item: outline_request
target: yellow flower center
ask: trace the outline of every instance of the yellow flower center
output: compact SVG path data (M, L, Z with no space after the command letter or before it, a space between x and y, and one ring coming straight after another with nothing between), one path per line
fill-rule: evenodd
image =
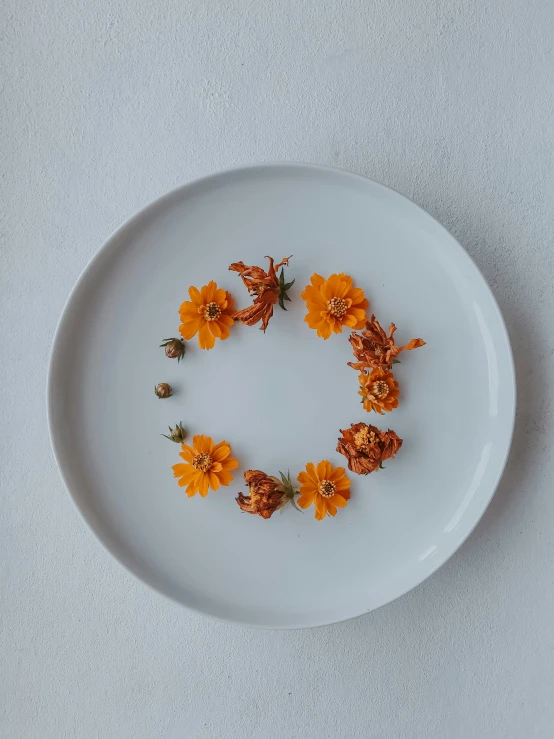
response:
M374 352L376 356L381 356L383 353L383 349L382 351L381 347L377 346L374 350Z
M345 301L341 298L334 297L327 301L327 309L330 314L339 319L343 317L346 313L347 309L347 305Z
M197 469L203 472L208 472L211 468L213 461L212 457L206 453L200 453L194 457L192 461L192 465Z
M209 321L213 321L219 318L221 314L221 308L215 302L211 302L204 307L204 316L205 320Z
M382 380L379 380L372 383L371 384L368 389L369 393L374 397L378 399L382 399L388 396L389 390L388 386L386 382Z
M320 494L324 497L331 497L334 495L336 487L334 482L327 480L322 480L319 484L318 489Z

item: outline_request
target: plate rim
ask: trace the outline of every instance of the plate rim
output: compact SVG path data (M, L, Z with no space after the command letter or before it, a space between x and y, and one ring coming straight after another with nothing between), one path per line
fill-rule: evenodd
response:
M497 300L488 282L472 257L455 237L429 212L405 195L391 187L364 175L345 169L333 166L294 161L263 161L258 163L226 168L190 180L162 194L129 216L113 231L85 264L69 293L59 317L53 334L49 356L46 383L46 401L47 421L51 448L62 480L71 499L82 520L108 554L136 579L166 599L190 611L223 623L230 623L245 627L273 630L283 630L316 628L352 620L380 609L402 597L422 584L455 555L471 535L483 517L495 494L505 471L512 447L517 407L517 381L512 346L505 320ZM509 416L510 426L503 458L499 465L496 477L475 519L446 556L440 557L430 570L396 595L378 606L355 613L345 618L323 619L312 624L292 623L273 625L231 617L226 617L192 606L160 588L127 563L109 544L98 527L85 512L73 491L62 463L62 444L53 419L55 374L64 326L69 316L74 298L87 278L88 273L105 254L117 248L117 242L122 233L148 216L164 203L178 198L188 190L206 184L223 176L245 174L266 168L309 170L343 175L363 183L370 183L404 200L434 222L435 226L449 237L452 245L480 279L487 291L499 321L499 327L507 352L508 364L510 401Z

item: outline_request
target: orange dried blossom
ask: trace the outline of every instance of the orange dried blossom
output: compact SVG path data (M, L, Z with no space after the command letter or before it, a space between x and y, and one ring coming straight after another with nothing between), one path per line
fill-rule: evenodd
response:
M368 306L368 301L365 297L362 289L352 287L352 278L343 273L333 274L326 280L315 272L311 278L311 284L306 287L301 295L307 306L308 312L304 319L309 326L317 331L317 335L327 340L333 332L338 333L342 332L343 325L354 329L362 328L366 319L365 311Z
M185 462L173 466L174 477L179 478L178 485L182 487L186 486L186 493L190 498L198 493L203 497L207 495L209 489L216 490L221 486L228 486L232 480L231 471L238 467L238 461L231 457L231 448L227 441L223 441L215 445L210 437L202 435L193 436L193 447L182 443L180 456Z
M347 363L357 371L364 371L370 368L390 368L400 353L405 350L410 350L426 345L421 338L413 339L404 346L396 346L393 338L396 328L394 323L390 323L388 336L373 314L370 319L366 322L364 330L360 334L352 333L349 339L358 362Z
M382 369L373 369L368 375L364 374L359 375L360 388L359 393L362 397L363 408L367 411L375 411L380 414L390 411L398 406L399 389L398 384L393 375L390 371Z
M182 337L187 340L191 339L198 333L198 342L201 349L212 349L216 338L224 340L229 337L229 329L233 324L233 299L227 291L218 287L214 281L210 281L207 285L203 286L200 291L192 285L189 289L190 301L186 301L181 304L179 311L182 323L179 327L179 331Z
M298 506L305 509L313 504L315 509L315 518L320 521L327 515L335 516L338 508L345 508L350 497L350 483L343 467L334 468L329 461L323 460L316 466L312 463L307 463L305 471L300 472L297 479L300 483L300 497L297 502Z
M281 508L290 500L294 505L294 496L298 492L293 486L289 477L280 472L281 480L273 476L269 476L260 470L247 470L244 474L244 480L249 489L249 495L245 496L241 491L236 499L239 506L243 511L261 516L262 518L269 519L275 511Z
M371 473L381 467L383 461L393 458L402 445L403 441L393 430L382 431L374 426L363 423L351 424L349 429L341 430L342 437L339 437L336 450L345 456L348 460L348 468L353 472L364 475Z
M269 268L267 272L256 266L247 266L241 261L230 265L228 269L239 273L250 294L255 296L253 304L245 309L238 311L233 314L234 319L239 321L246 325L251 326L261 321L261 330L265 331L272 316L275 303L279 302L280 307L285 311L284 300L290 301L287 292L295 281L285 283L283 266L288 266L290 257L282 260L279 264L275 265L272 257L266 257L269 261ZM278 278L277 274L280 267L282 272Z

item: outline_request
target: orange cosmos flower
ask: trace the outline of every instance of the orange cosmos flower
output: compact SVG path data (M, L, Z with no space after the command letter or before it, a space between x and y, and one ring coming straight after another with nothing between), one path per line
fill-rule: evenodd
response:
M389 412L394 408L398 407L399 401L398 402L399 389L398 384L391 372L383 369L373 369L369 375L361 374L359 376L360 388L359 393L363 399L363 406L366 411L375 411L381 415L384 411Z
M364 330L360 334L352 333L349 339L355 355L358 362L349 362L348 365L359 371L364 371L368 368L390 368L394 362L398 362L397 358L401 351L416 349L426 344L421 338L413 339L404 346L395 346L394 335L396 328L395 323L390 323L388 336L373 314L370 319L366 322Z
M311 284L307 286L301 296L305 300L308 312L304 320L312 329L317 329L317 335L327 340L332 332L341 333L343 325L355 329L363 328L366 319L365 310L368 306L368 301L365 297L362 289L352 287L352 278L343 273L333 274L326 280L315 272L311 278Z
M174 477L179 478L178 485L182 487L187 486L186 493L190 498L199 492L203 498L208 494L208 489L217 490L220 486L228 486L233 479L230 471L238 468L238 461L230 456L232 447L225 440L214 446L212 438L201 435L193 436L193 447L182 443L180 457L186 462L173 465Z
M329 461L323 460L316 466L312 463L306 464L306 471L300 472L297 479L300 483L300 496L297 502L298 506L305 509L314 503L315 509L315 518L320 521L327 515L336 516L337 507L341 508L345 507L350 497L350 483L342 467L333 468Z
M189 287L189 295L192 301L186 301L181 304L179 311L182 323L179 327L179 332L184 339L191 340L198 332L198 342L201 349L212 349L216 338L223 340L229 337L229 329L233 324L233 299L228 292L218 287L214 281L210 281L207 285L203 286L200 291L194 286Z

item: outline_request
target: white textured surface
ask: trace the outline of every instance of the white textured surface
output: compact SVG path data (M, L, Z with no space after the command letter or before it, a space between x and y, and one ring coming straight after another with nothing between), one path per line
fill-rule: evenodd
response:
M11 739L166 737L182 719L191 739L409 739L482 737L495 739L550 738L553 732L554 635L553 356L553 80L554 11L549 0L429 0L214 2L83 0L3 1L0 20L3 79L0 112L2 165L1 359L1 478L0 561L2 609L0 659L0 734ZM356 621L309 632L255 632L211 622L182 610L138 584L102 550L81 521L60 481L49 447L44 412L45 372L52 333L68 292L89 257L120 222L152 198L188 179L227 166L269 159L307 160L338 165L366 174L408 194L447 226L475 258L496 294L511 333L519 382L519 410L512 458L499 490L481 525L455 558L420 588L382 610Z

